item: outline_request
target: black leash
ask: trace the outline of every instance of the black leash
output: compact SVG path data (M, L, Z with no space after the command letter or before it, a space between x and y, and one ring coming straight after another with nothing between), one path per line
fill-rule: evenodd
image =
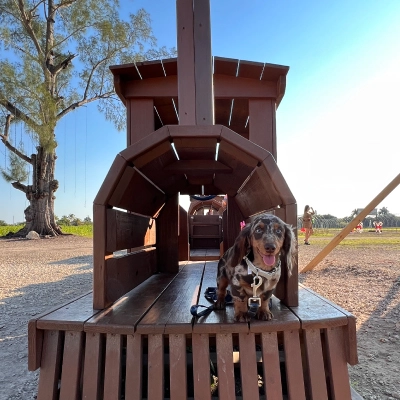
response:
M195 317L201 317L207 315L213 311L215 310L214 302L215 303L217 299L217 287L209 287L205 289L204 295L206 299L213 303L211 306L197 305L195 305L191 306L190 311L191 315ZM227 305L232 304L233 304L233 298L229 290L228 290L225 298L225 302ZM200 308L204 308L204 310L199 312L198 309Z

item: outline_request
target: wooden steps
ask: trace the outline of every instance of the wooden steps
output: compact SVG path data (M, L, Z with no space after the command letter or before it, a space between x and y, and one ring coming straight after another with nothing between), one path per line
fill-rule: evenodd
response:
M274 320L267 322L253 320L249 323L233 323L233 307L227 307L226 311L213 312L205 317L194 319L188 311L193 304L209 304L202 294L207 286L215 286L216 262L200 262L185 263L178 274L156 274L102 311L93 310L91 292L30 321L29 326L29 370L40 368L38 399L178 399L288 399L326 400L331 399L352 400L347 367L358 362L355 333L355 317L303 286L299 286L300 306L288 308L274 298L273 305ZM213 395L210 383L214 376L219 378Z

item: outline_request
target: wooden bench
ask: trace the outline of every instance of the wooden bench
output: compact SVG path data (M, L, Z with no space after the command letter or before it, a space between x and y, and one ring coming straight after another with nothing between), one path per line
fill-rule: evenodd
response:
M192 304L209 304L203 294L206 287L215 286L216 261L181 262L179 274L160 273L152 276L104 310L93 310L91 292L30 321L29 326L29 370L40 368L38 400L49 399L199 399L279 399L348 400L352 399L347 366L357 364L356 332L354 316L303 286L299 286L300 306L287 308L274 297L273 306L274 320L267 322L253 320L249 323L233 323L233 307L227 307L226 311L211 312L208 316L194 320L189 311Z

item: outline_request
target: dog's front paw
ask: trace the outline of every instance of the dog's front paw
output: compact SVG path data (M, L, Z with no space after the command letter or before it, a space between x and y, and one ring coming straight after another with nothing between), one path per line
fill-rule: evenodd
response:
M268 321L273 319L273 313L269 310L259 310L257 314L257 319L259 320Z
M226 304L224 300L217 300L214 305L214 308L218 310L222 310L226 308Z
M240 312L236 314L235 314L234 318L236 322L249 322L251 319L247 312Z

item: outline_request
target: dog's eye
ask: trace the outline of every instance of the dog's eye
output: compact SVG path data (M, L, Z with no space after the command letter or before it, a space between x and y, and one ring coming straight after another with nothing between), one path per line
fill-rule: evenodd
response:
M281 234L282 232L282 230L278 228L277 230L276 228L276 232L277 234Z
M264 231L260 228L256 228L255 233L259 233L258 234L263 232Z

